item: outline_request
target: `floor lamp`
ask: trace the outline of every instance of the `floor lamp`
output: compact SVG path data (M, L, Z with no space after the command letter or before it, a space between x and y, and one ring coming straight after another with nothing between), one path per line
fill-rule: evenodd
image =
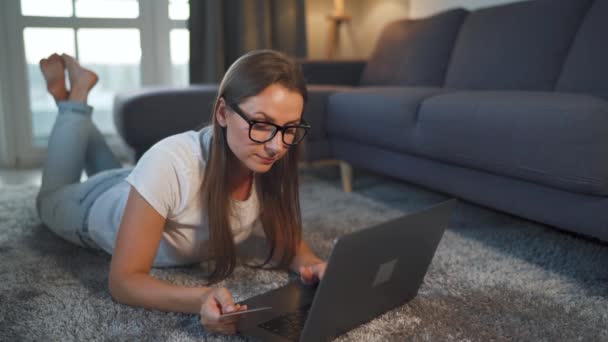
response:
M346 14L344 10L344 0L333 0L334 8L333 13L327 16L329 22L327 38L327 59L333 59L339 46L340 27L350 22L351 20L351 16Z

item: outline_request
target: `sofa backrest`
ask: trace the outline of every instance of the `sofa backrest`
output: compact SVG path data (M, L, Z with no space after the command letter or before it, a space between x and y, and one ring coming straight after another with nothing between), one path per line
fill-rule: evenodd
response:
M580 92L598 96L608 99L608 46L607 42L608 26L608 0L595 0L592 6L589 10L576 36L573 44L568 56L556 87L556 91L573 92Z
M194 129L198 129L211 122L214 102L218 91L218 84L202 84L181 88L165 87L143 88L119 93L115 98L113 110L116 129L127 145L134 150L136 161L155 143L168 136Z
M461 27L447 72L445 87L460 89L508 89L553 91L571 45L578 29L592 0L531 0L477 10L470 13Z
M382 31L374 49L365 67L359 85L371 85L434 86L441 87L444 82L447 67L457 34L462 23L468 12L463 9L454 9L426 18L414 20L399 20L388 24Z

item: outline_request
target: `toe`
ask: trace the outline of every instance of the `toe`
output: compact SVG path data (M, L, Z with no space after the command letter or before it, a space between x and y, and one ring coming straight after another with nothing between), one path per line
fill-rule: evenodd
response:
M69 67L73 67L79 64L78 63L72 56L66 54L62 54L61 56L64 64Z
M54 62L61 63L59 64L65 65L65 61L64 60L61 56L57 54L53 54L51 57Z
M48 64L48 60L44 58L39 61L39 66L43 73L44 73L45 69L46 69Z

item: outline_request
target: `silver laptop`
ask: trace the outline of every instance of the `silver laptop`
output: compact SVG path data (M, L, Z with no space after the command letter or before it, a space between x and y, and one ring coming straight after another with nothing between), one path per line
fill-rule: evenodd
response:
M302 285L297 278L280 288L248 299L241 304L247 304L249 309L271 307L271 309L239 315L237 323L237 335L256 337L266 341L323 341L330 340L370 320L387 311L403 304L415 297L422 282L446 227L457 200L453 199L401 217L391 221L342 236L336 239L329 258L324 278L319 284L312 286Z

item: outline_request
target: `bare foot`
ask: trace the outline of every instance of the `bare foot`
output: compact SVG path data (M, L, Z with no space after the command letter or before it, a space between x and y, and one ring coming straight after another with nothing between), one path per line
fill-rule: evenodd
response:
M63 59L55 53L48 57L40 60L39 65L46 82L48 92L53 96L56 102L65 100L68 98L68 94L65 83L65 65Z
M98 77L97 74L90 70L83 67L72 57L66 54L62 54L61 58L62 58L66 66L68 73L71 87L69 96L69 100L86 102L89 92L95 85L98 81Z

